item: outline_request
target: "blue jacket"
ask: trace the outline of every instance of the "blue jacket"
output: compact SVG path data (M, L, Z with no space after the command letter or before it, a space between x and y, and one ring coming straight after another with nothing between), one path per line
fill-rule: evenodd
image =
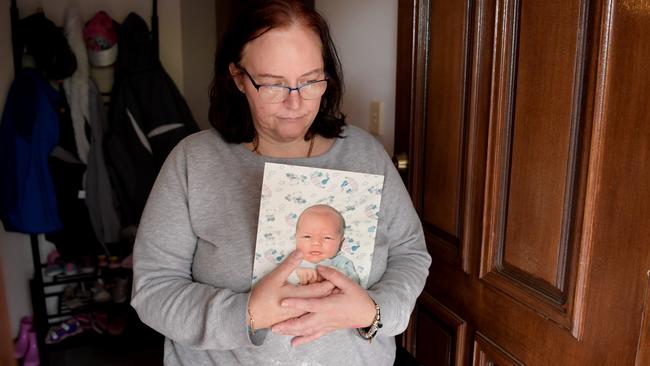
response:
M59 95L39 72L33 69L24 69L17 75L11 86L7 97L0 127L0 171L2 175L0 182L0 218L4 225L5 230L32 234L52 232L60 229L62 225L59 218L53 185L48 166L48 156L58 142L59 135L58 116L56 111Z

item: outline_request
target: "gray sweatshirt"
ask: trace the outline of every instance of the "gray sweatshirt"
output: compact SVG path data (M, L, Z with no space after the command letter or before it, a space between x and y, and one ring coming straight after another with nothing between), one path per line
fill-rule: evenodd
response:
M283 159L260 156L248 151L243 145L225 143L215 130L199 132L184 139L169 155L156 181L141 219L134 249L134 278L132 304L142 321L165 336L164 365L392 365L395 357L394 336L405 330L416 299L423 289L431 259L427 252L421 225L404 185L382 146L370 135L357 127L347 126L344 131L345 138L338 139L328 152L320 156L300 159ZM360 337L355 329L345 329L330 333L311 343L293 348L289 337L258 330L254 338L249 335L246 325L264 162L281 163L385 175L371 271L368 283L368 293L381 308L383 326L371 343Z

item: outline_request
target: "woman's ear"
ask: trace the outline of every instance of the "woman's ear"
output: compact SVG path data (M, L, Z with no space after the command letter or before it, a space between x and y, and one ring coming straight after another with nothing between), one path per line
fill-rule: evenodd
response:
M238 89L243 93L244 89L241 76L241 72L238 67L233 64L235 63L230 63L229 66L229 70L230 74Z

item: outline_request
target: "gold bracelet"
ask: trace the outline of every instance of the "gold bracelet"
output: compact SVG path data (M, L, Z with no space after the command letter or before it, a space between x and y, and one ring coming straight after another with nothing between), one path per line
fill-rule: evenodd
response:
M250 309L250 307L248 307L247 310L249 318L249 332L251 335L255 335L255 321Z

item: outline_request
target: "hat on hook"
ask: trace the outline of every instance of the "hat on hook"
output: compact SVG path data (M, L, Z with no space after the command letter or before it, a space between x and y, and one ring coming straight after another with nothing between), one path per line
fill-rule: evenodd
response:
M93 66L100 67L110 66L116 61L118 52L117 40L118 38L113 19L102 10L95 14L91 20L87 22L83 31L83 35L90 61Z

